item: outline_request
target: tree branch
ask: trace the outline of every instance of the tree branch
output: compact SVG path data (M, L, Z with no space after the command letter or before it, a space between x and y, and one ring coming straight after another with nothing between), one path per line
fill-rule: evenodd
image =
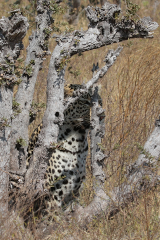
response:
M91 79L85 84L83 89L79 89L73 92L73 94L74 98L70 98L65 101L64 104L64 110L66 110L70 104L71 104L78 100L79 97L88 92L89 88L91 88L94 84L98 82L99 78L101 78L106 74L108 70L114 63L116 59L119 55L123 48L122 47L118 47L115 51L113 50L109 50L105 59L104 62L106 62L105 66L100 69L93 77L92 79Z

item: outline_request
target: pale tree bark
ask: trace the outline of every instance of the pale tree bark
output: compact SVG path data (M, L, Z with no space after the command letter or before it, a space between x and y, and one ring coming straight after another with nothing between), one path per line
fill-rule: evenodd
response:
M6 217L8 209L8 187L9 175L8 175L10 160L10 150L11 138L12 110L13 86L17 83L17 79L14 73L14 65L16 60L20 54L20 50L23 48L22 41L26 33L28 25L27 19L21 15L20 11L13 11L10 18L3 17L0 21L0 53L1 51L0 58L0 221Z
M110 50L107 55L105 61L105 66L97 72L91 80L85 85L83 89L73 92L74 98L70 98L64 105L64 82L65 66L70 58L75 54L94 49L131 38L137 37L141 38L148 37L153 37L151 32L157 28L158 24L154 22L149 18L144 18L135 23L133 20L128 20L124 18L118 21L114 17L120 13L121 7L107 3L101 8L97 8L86 7L86 14L89 21L89 27L87 31L75 31L66 35L62 35L57 38L57 45L52 53L47 80L47 106L43 121L43 127L34 150L30 165L23 180L25 186L19 190L19 203L16 208L21 207L30 202L34 202L34 199L39 197L45 193L43 186L45 182L44 177L47 167L47 163L51 152L50 143L56 143L59 131L59 127L63 122L63 112L69 105L83 94L104 75L113 64L123 48L118 47L116 51ZM37 10L38 14L37 21L37 29L32 35L28 49L25 69L22 78L22 82L20 86L15 100L20 103L21 113L12 121L12 148L11 152L12 158L10 172L16 176L24 176L25 170L25 159L27 146L23 146L17 149L16 144L17 139L22 138L28 143L29 112L33 96L34 88L38 72L40 70L44 55L48 52L44 48L46 38L45 33L48 32L51 21L49 7L49 1L37 1ZM91 133L92 139L91 147L92 155L92 167L95 180L94 188L95 192L95 196L92 203L88 207L84 208L78 207L74 214L77 219L83 224L87 221L92 220L93 216L98 216L104 211L109 214L117 209L117 204L115 208L115 202L119 201L120 205L125 204L121 201L125 199L130 199L131 191L131 184L136 182L136 187L135 191L141 190L142 181L147 169L143 169L142 174L136 175L139 168L135 167L136 171L129 171L127 177L128 181L118 188L112 193L106 194L103 188L105 177L102 167L105 156L100 150L99 145L103 136L102 132L104 128L102 122L99 122L103 109L97 105L96 90L93 99L92 129ZM27 73L29 63L32 70L31 73ZM126 191L121 191L123 186ZM9 158L7 154L6 163ZM153 175L151 170L151 176L153 180Z
M48 40L51 30L50 26L53 20L50 16L51 12L49 8L49 1L44 1L38 0L37 3L36 31L35 29L29 39L29 45L27 49L27 55L25 63L25 68L23 74L21 78L22 80L15 98L16 102L20 103L20 108L21 112L13 119L12 124L12 132L11 151L11 155L10 172L18 174L23 176L26 169L25 163L28 141L28 134L29 116L29 112L31 108L35 86L39 70L42 68L42 65L45 55L49 54L48 49ZM17 149L16 142L19 139L23 139L24 144Z

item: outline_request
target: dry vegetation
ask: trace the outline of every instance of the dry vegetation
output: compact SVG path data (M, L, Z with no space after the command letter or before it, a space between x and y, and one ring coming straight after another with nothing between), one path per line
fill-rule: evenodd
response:
M138 39L130 40L120 43L124 48L120 56L104 78L100 81L100 90L103 101L103 105L106 111L106 133L103 145L105 146L106 152L109 156L106 161L105 169L107 177L106 186L106 192L108 192L116 186L123 182L126 166L136 160L140 152L138 145L143 145L154 128L154 124L160 112L160 72L159 68L160 64L160 33L158 29L154 35L154 39ZM139 198L135 196L133 203L129 204L125 209L121 209L119 213L110 220L105 215L100 219L93 221L86 229L82 229L73 222L68 225L61 219L56 228L47 239L86 239L93 240L100 239L160 239L160 199L159 188L147 191ZM66 83L82 83L88 81L92 76L92 65L98 61L101 67L103 64L103 60L109 48L117 48L116 44L114 45L84 53L80 56L74 56L71 60L67 67L72 67L72 74L67 70L65 75ZM7 230L5 239L34 239L23 226L23 222L19 221L19 218L13 217L14 221L8 225L9 231ZM35 102L42 103L46 101L46 83L47 71L49 63L49 56L45 63L43 68L40 72L36 86L34 98ZM139 17L150 16L160 24L160 4L155 14L152 5L154 1L149 0L145 1L135 0L141 7L138 13ZM80 202L84 205L88 204L93 197L91 173L88 158L87 169L87 177L81 197ZM77 26L71 26L75 29L87 29L87 22L85 19L84 12L82 12ZM9 5L10 1L5 0L1 2L0 15L7 15ZM30 133L42 119L44 109L39 115L30 128ZM50 49L54 49L55 41L52 37L50 40ZM64 20L61 15L56 15L56 21ZM89 5L88 0L83 0L82 3L85 6ZM24 42L25 47L27 46L29 33ZM22 2L27 4L27 0ZM68 236L77 236L74 238ZM26 52L23 52L24 57ZM68 28L72 27L68 25ZM38 239L35 235L35 239Z

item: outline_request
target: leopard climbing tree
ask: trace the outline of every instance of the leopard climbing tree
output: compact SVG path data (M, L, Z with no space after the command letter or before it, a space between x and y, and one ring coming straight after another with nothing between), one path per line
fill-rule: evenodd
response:
M29 142L28 129L30 121L30 112L37 76L42 67L46 55L50 54L48 47L48 40L52 30L51 25L54 21L52 17L53 8L49 0L37 0L36 28L30 36L24 70L19 80L15 73L15 64L20 55L21 50L23 46L22 41L27 31L28 25L27 18L22 15L20 9L13 10L9 18L3 17L0 21L0 115L0 185L0 217L6 217L9 209L21 209L25 211L30 203L47 195L44 206L47 210L47 201L54 197L59 206L63 205L62 195L66 200L71 192L77 191L85 175L85 166L86 152L88 148L87 137L87 132L90 128L90 144L92 171L94 178L94 189L95 195L92 202L85 208L77 205L74 211L74 217L81 223L88 221L104 212L111 214L118 211L120 206L124 206L126 202L132 200L133 191L141 192L145 174L150 175L150 186L157 184L159 178L153 174L152 169L143 168L143 163L147 166L149 160L144 153L138 159L128 170L126 177L127 181L123 183L124 192L118 187L107 195L103 188L106 178L103 169L103 163L106 157L100 146L101 140L104 135L104 111L101 105L96 84L107 72L114 63L122 50L120 46L115 50L109 50L104 61L104 66L93 74L93 78L83 85L77 87L73 85L68 86L70 91L66 93L67 89L64 78L65 70L68 61L73 55L122 41L131 38L143 38L152 37L152 31L158 27L157 23L152 21L149 17L135 21L131 18L124 17L118 18L121 10L119 6L107 2L100 8L87 6L86 15L89 21L88 31L82 31L78 30L65 34L58 35L56 40L57 44L51 56L47 80L47 98L46 109L40 129L35 131L37 135ZM158 120L157 125L151 137L146 143L145 149L158 159L160 152L158 147L153 149L151 142L157 142L159 137ZM13 85L19 85L15 98L20 110L17 115L13 113ZM26 166L28 155L27 149L30 149L29 161ZM45 187L47 182L51 188ZM111 202L119 202L118 206ZM49 211L51 211L52 203L50 203ZM18 198L13 197L15 192ZM76 179L72 176L77 174Z

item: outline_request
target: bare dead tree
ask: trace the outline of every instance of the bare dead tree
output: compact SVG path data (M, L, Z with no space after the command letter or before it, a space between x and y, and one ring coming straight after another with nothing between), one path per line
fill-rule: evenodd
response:
M2 67L6 62L6 57L9 62L13 61L13 70L15 61L19 55L20 43L25 34L28 25L26 19L18 12L14 12L11 19L3 18L0 23L0 34L3 44L1 48L0 69L3 77L0 81L1 85L1 99L0 103L1 115L0 141L2 161L1 170L3 173L1 177L3 185L0 188L1 194L3 191L3 198L8 194L7 190L8 182L8 172L10 173L12 186L18 186L20 195L17 207L23 206L29 201L33 201L45 193L43 186L45 182L44 178L50 153L50 142L57 142L59 127L63 121L63 113L73 101L77 99L104 76L108 70L113 64L123 48L119 47L115 51L111 50L108 53L105 60L105 64L81 90L77 90L73 93L74 97L70 99L64 104L64 82L65 66L70 58L74 55L78 53L94 49L131 38L138 38L153 37L151 32L157 28L158 24L154 22L148 17L135 22L126 18L116 21L115 16L120 13L120 7L113 4L107 3L101 8L86 7L86 14L89 21L89 26L87 31L76 31L58 37L56 46L52 54L50 62L47 80L47 107L43 119L43 127L34 150L30 168L26 171L25 162L27 152L28 136L29 114L33 97L34 89L38 73L41 68L44 56L49 53L47 43L51 29L49 27L52 22L50 3L48 0L37 0L37 28L32 34L27 52L27 58L16 98L16 100L20 105L21 112L12 119L12 95L13 89L12 85L15 80L13 72L4 71ZM108 216L119 210L119 207L124 205L133 198L133 185L136 193L147 187L151 187L158 183L159 179L151 168L143 167L144 166L151 166L151 161L146 154L141 155L135 164L129 167L126 177L127 181L117 188L111 193L105 193L103 186L105 179L105 175L103 171L103 163L105 156L98 145L101 141L104 131L104 126L101 120L103 109L97 105L97 90L96 88L93 97L91 142L92 162L92 168L95 181L94 188L95 196L90 205L85 208L78 206L74 214L77 220L83 224L92 220L93 216L98 216L104 211ZM156 162L159 155L158 143L153 151L151 142L157 141L160 127L156 127L155 131L147 142L145 146L146 151L155 157L153 167ZM0 202L1 215L7 208L7 200L5 206ZM18 144L20 139L25 140L26 146ZM151 180L147 183L144 176L149 176ZM14 36L12 31L7 29L14 29ZM28 195L32 197L28 200ZM11 37L8 35L11 31ZM12 59L8 59L11 55Z

